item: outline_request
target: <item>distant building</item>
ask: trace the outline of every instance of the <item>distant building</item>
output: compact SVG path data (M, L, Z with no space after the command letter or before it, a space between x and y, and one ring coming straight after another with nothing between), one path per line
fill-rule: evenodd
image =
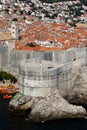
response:
M1 3L5 4L11 2L15 1L13 0L0 0Z
M17 19L15 17L12 21L11 28L12 35L14 39L18 39L18 34L19 32Z

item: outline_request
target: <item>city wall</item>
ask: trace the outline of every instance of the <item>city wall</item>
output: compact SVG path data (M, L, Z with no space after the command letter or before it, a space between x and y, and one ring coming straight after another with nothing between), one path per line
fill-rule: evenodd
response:
M11 50L9 55L8 51L8 47L6 46L0 45L0 70L6 71L9 72L17 77L20 85L20 90L23 94L28 95L30 92L30 95L34 96L38 96L39 91L40 92L43 92L42 94L43 95L47 94L51 92L53 87L58 89L61 93L69 93L72 88L74 84L74 80L79 70L82 66L86 66L87 62L87 48L72 48L68 50L64 51L45 51L47 52L41 51L25 51ZM52 71L44 70L44 72L47 71L45 76L44 74L44 80L40 73L38 74L41 70L39 65L37 65L37 68L35 68L37 71L34 71L34 67L34 66L27 64L31 67L32 73L34 73L36 72L36 77L32 77L32 76L28 74L32 74L28 71L29 69L27 65L26 67L26 62L29 59L33 60L33 58L39 58L45 62L47 62L43 64L46 65L47 63L47 66L52 65L55 67L48 69ZM31 87L32 88L28 91L26 91L30 88L28 88L29 84ZM47 75L48 72L50 72L51 76ZM36 93L36 91L38 87L38 91ZM47 87L47 91L43 91L46 89ZM29 82L29 80L31 81L33 82ZM35 84L35 80L37 81ZM44 92L48 92L46 93L45 93ZM35 65L34 63L33 65ZM33 81L34 79L34 83Z

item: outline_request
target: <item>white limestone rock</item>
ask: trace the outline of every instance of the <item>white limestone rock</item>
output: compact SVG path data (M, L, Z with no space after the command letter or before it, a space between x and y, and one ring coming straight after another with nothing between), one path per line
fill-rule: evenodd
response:
M19 93L17 93L10 102L9 104L9 108L10 106L17 107L19 105L27 103L29 100L30 102L31 97L29 96L24 96L23 94Z
M55 92L55 93L51 95L52 96L45 98L47 99L42 99L35 103L34 104L34 105L31 111L28 116L28 117L30 121L39 122L52 120L56 119L65 118L83 118L86 114L86 110L81 106L72 105L70 104L57 93L59 92Z

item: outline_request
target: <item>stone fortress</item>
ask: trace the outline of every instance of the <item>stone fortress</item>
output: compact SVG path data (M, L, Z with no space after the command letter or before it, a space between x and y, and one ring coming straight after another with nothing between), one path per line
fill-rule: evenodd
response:
M71 73L72 67L70 63L65 65L66 66L62 65L58 65L58 63L54 63L51 61L42 60L39 58L34 58L36 59L32 59L25 61L21 62L19 69L19 75L20 73L19 80L20 92L24 94L25 95L29 95L33 97L34 96L46 96L52 93L53 90L56 89L61 88L61 86L64 87L62 86L67 86L67 91L70 86L71 88Z
M10 54L9 65L7 61L0 69L8 71L18 77L19 91L20 93L16 94L9 104L9 107L12 108L12 112L16 112L18 110L23 111L21 112L26 113L28 120L36 122L48 121L51 120L63 118L84 118L87 116L87 112L86 109L81 106L77 106L72 104L73 103L86 103L87 101L87 52L87 48L71 48L71 49L64 51L20 51L12 50Z
M45 96L51 94L54 89L58 89L62 95L64 95L69 94L72 89L73 89L74 85L75 84L79 84L77 83L78 78L78 74L81 69L85 69L86 71L86 48L81 49L77 49L73 48L73 49L65 51L44 52L30 52L33 53L33 57L35 54L35 57L25 60L20 63L19 72L19 80L20 92L24 94L25 95L36 96ZM38 53L38 58L37 56ZM79 81L80 83L80 78ZM42 53L42 57L41 55ZM43 57L45 58L42 58ZM84 76L83 77L84 79Z
M56 119L65 118L84 118L87 114L86 110L81 106L76 106L71 104L72 102L75 103L86 103L87 101L87 52L87 48L73 48L63 51L33 51L15 50L15 41L18 37L16 27L17 22L14 20L12 23L12 29L11 27L12 35L12 39L3 41L0 44L0 71L5 71L10 73L15 76L18 80L19 89L19 93L13 97L9 104L9 107L12 107L12 111L14 112L18 110L22 110L23 112L27 114L28 119L32 121L38 122Z
M87 58L87 48L73 48L63 51L22 51L11 49L9 51L9 47L2 44L0 44L0 70L1 70L9 72L14 75L18 78L19 88L20 88L20 92L25 95L38 96L45 96L51 93L54 89L55 88L59 90L62 95L65 95L70 93L70 92L73 88L75 84L78 86L78 79L79 81L81 80L82 81L83 79L80 79L87 76L85 72L85 76L78 78L78 75L79 73L82 69L86 71ZM85 80L84 83L86 82L86 77L84 80Z
M17 109L23 110L28 112L27 114L29 120L33 120L37 122L50 120L64 118L78 118L87 116L87 112L84 107L72 105L71 103L86 103L87 101L87 48L72 48L67 50L57 51L42 51L16 50L15 47L15 42L18 38L18 30L18 26L17 19L13 18L11 25L10 35L11 33L10 40L8 36L7 39L0 41L0 71L5 71L10 73L15 76L18 80L19 88L19 94L14 96L14 97L9 104L9 105L14 107L14 110ZM7 1L5 0L2 2L4 3Z
M67 50L55 51L38 51L20 50L16 50L15 47L15 40L19 39L18 38L18 25L17 20L18 19L14 18L11 23L11 34L12 34L11 38L6 40L6 39L1 41L0 46L0 71L5 71L10 73L15 76L18 80L19 88L20 88L20 92L25 95L36 96L45 96L51 94L52 92L55 88L59 90L59 92L63 95L69 94L71 90L72 90L74 86L79 84L78 80L82 80L80 81L83 83L82 81L85 80L84 83L86 83L86 79L87 75L86 76L87 54L87 48L72 48ZM78 75L82 70L86 72L81 77L80 75L78 79Z
M80 81L83 83L82 81L85 80L84 83L86 83L86 76L87 78L86 72L82 75L86 75L84 76L79 76L79 78L78 79L78 75L83 69L83 72L86 71L87 59L87 48L72 48L67 50L55 51L38 51L20 50L16 50L15 47L15 40L17 40L19 35L18 28L18 23L16 18L14 18L13 20L12 18L11 29L12 38L11 38L7 40L6 39L1 41L0 46L0 70L8 72L14 75L18 79L19 89L20 87L20 92L25 95L36 96L45 96L51 94L52 92L55 88L59 90L59 92L63 95L69 94L71 90L72 90L74 86L79 84L78 80L82 80Z

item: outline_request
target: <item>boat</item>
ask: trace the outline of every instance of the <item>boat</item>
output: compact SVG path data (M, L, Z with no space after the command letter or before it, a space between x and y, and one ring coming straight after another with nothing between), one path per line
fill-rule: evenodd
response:
M4 86L0 86L0 93L2 93L5 89L5 87Z
M4 95L3 98L6 99L12 98L12 95Z
M3 92L6 94L14 94L14 91L7 89Z

